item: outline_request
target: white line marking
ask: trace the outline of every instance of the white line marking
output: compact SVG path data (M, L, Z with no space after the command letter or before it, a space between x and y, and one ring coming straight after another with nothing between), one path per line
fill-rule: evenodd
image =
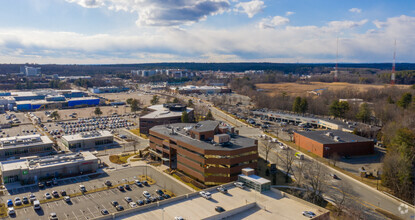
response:
M78 219L75 213L74 212L73 210L72 212L73 214L77 220L78 220Z
M87 208L92 215L94 218L95 216L89 208Z

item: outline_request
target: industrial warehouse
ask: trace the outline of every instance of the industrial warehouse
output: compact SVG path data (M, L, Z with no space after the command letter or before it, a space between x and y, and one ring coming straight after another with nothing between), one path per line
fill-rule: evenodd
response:
M14 92L0 92L0 110L3 111L7 110L16 111L27 111L41 109L64 108L70 108L86 106L92 106L99 105L101 99L94 97L86 97L86 94L84 92L77 90L58 90L47 89L43 90L39 90L20 92L22 91Z
M295 144L306 150L307 150L321 157L329 158L336 154L340 156L347 156L366 155L374 153L374 141L366 138L349 133L336 130L325 131L319 130L321 131L294 131L294 140Z
M174 169L176 168L192 176L207 185L215 185L235 181L243 168L257 168L258 146L257 140L240 136L235 133L233 128L223 125L217 121L203 121L198 123L181 123L156 126L150 129L150 146L152 155L156 158L163 160L165 164Z
M70 154L52 156L36 158L13 160L2 162L0 164L4 183L10 183L19 181L23 183L34 183L40 180L44 179L59 178L95 172L99 166L99 159L89 152L82 152Z
M37 134L37 135L18 136L14 137L2 138L0 140L0 158L4 158L17 157L32 155L49 152L53 152L53 142L46 136L42 136Z
M108 131L104 130L102 131L98 131L84 132L72 135L68 135L62 136L62 142L69 150L73 151L77 151L104 145L113 143L113 135Z
M181 119L183 111L186 111L188 115L189 121L193 121L194 116L194 112L192 108L187 108L185 105L173 103L169 103L161 105L154 105L147 108L153 111L153 112L140 117L139 125L140 133L145 134L149 134L149 129L157 125L163 125L168 124L177 123L181 122Z

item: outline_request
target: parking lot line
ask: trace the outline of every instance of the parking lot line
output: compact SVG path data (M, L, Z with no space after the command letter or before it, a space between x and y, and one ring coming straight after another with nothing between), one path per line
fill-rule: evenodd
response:
M92 215L94 218L95 216L89 208L87 208Z
M78 220L78 219L74 211L72 211L73 214L77 220Z

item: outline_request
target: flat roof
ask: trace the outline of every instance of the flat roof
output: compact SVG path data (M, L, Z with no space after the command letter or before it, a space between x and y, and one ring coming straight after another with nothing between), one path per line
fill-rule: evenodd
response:
M222 206L226 211L235 210L233 214L225 219L250 219L273 220L277 219L286 220L291 220L306 219L302 214L303 211L311 211L319 216L328 212L328 210L317 206L296 198L292 200L291 195L282 196L280 191L276 190L270 190L260 193L251 189L242 189L231 186L227 186L228 194L223 194L215 190L209 190L212 194L212 199L208 200L198 195L192 196L180 200L160 202L159 206L148 208L144 208L134 212L116 218L118 219L133 220L161 219L161 215L166 219L173 219L177 216L181 216L185 219L222 219L217 217L218 213L215 209L216 206ZM241 210L236 211L237 208Z
M53 144L53 141L51 140L46 136L42 136L38 134L37 135L17 136L13 137L1 138L0 141L0 149L6 149L22 147L34 146L48 144Z
M181 117L182 115L182 111L172 111L168 108L166 108L162 105L155 105L148 107L148 108L154 111L150 113L140 117L140 118L145 119L165 118L176 117ZM188 108L186 109L187 113L188 113L194 110L192 108Z
M319 130L317 131L294 131L294 132L318 142L324 144L337 144L344 143L363 142L368 142L373 141L370 139L355 135L351 133L345 132L338 130ZM338 136L340 140L335 142L334 137L334 136ZM327 133L331 133L333 135L328 136Z
M86 140L90 140L98 138L113 137L113 133L112 135L110 131L104 130L103 131L89 132L83 132L72 135L66 135L62 136L62 138L69 142L73 141Z
M186 133L197 124L193 123L174 123L176 124L154 126L149 130L161 134L168 137L191 145L205 150L212 150L231 151L237 149L249 147L257 146L256 140L250 138L237 135L231 138L230 143L225 146L218 145L211 142L198 140L191 137ZM175 131L172 134L172 128Z
M242 178L246 179L259 184L261 185L263 184L267 184L271 182L269 180L256 175L249 175L249 176L242 174L237 175Z
M220 122L218 121L209 120L207 121L203 121L199 122L193 126L192 130L198 132L205 132L214 130L215 128L219 126Z
M33 170L46 167L51 167L61 165L77 163L85 161L94 160L98 158L88 151L83 151L85 152L81 152L69 154L63 154L59 155L42 157L34 158L30 158L14 160L0 162L1 170L3 172L25 169Z

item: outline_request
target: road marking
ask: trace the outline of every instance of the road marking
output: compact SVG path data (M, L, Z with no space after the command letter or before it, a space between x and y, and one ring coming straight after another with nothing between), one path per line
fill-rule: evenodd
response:
M23 209L26 214L27 212L27 208L25 208Z
M75 213L74 212L73 210L72 212L73 214L77 220L78 220L78 219Z
M89 208L87 208L92 215L94 218L95 216Z

